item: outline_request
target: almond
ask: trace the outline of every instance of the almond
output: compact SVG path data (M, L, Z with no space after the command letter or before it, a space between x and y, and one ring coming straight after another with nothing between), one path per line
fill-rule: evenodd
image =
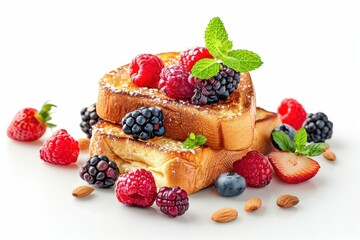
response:
M334 152L328 149L324 152L323 153L324 158L331 161L335 161L336 160L336 156Z
M248 199L249 200L245 203L244 208L244 210L247 212L252 212L258 209L262 206L262 202L260 198L254 198L256 197L252 198Z
M279 207L284 208L289 208L294 206L298 204L299 202L299 201L298 197L291 195L283 195L279 197L276 202Z
M218 210L212 214L211 219L216 222L223 223L232 221L237 218L238 214L238 213L235 209L227 207L226 207Z
M80 187L76 187L73 191L72 194L73 196L78 198L82 198L91 194L94 190L94 188L87 186L78 186Z
M88 138L82 138L78 139L78 142L80 150L88 150L90 145L90 139Z

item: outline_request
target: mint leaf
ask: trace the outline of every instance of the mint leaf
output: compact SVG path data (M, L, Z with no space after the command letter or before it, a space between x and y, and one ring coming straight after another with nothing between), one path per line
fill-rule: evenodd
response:
M279 146L283 151L293 152L297 151L296 150L294 143L290 138L290 137L283 132L281 131L276 131L272 133L272 136L274 140Z
M196 135L195 134L191 132L189 135L189 136L183 143L183 147L185 148L192 149L197 146L200 146L206 143L207 140L206 137L205 137L201 135L200 134Z
M207 140L207 138L202 135L196 135L195 141L196 145L200 145L198 146L205 144Z
M320 155L321 154L325 151L324 148L325 147L329 145L326 143L314 143L307 145L304 149L304 155L307 155L311 157Z
M212 77L216 75L219 71L220 67L220 64L216 62L216 60L215 59L205 58L196 62L191 71L192 75L197 78L203 79L207 79Z
M297 151L297 152L302 153L303 150L306 145L307 141L307 133L305 129L306 128L300 128L296 133L294 137L294 144Z
M188 138L189 139L186 139L183 143L183 147L185 148L192 149L196 146L195 141Z
M212 56L216 58L221 59L228 54L226 53L231 50L233 46L232 42L228 39L228 35L222 21L221 21L219 17L214 17L216 18L211 19L206 29L205 34L205 44L207 49L208 49Z
M239 72L247 72L255 69L261 66L263 62L262 63L261 59L258 54L255 53L247 50L233 50L228 52L228 56L227 56L223 59L221 59L225 64Z

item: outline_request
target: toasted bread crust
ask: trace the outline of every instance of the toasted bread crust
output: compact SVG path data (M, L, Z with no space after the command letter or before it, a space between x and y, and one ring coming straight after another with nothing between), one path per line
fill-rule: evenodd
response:
M163 94L157 89L139 88L132 83L129 76L129 64L118 68L118 69L107 74L99 81L99 91L96 109L98 114L101 118L110 122L119 124L126 113L134 110L143 106L156 106L162 109L164 116L164 125L166 129L166 136L170 138L182 141L186 139L190 132L204 135L208 140L206 145L213 149L238 150L246 149L252 144L256 112L255 95L251 78L249 73L241 73L241 81L237 90L225 101L217 104L202 106L193 105L186 101L176 100L169 98ZM170 52L157 55L164 61L165 66L173 65L178 63L179 52Z
M269 112L263 109L259 108L257 110L253 144L248 149L236 151L216 150L206 147L199 147L193 150L187 150L182 147L182 142L165 137L161 137L145 141L135 140L124 134L120 125L114 124L104 121L98 122L93 128L93 134L90 146L90 155L101 154L105 155L115 161L120 170L120 174L139 168L144 168L152 172L158 187L165 186L179 186L185 190L190 194L198 191L213 184L216 178L220 173L232 170L232 163L246 154L249 149L257 150L263 153L268 153L272 147L269 139L271 130L281 122L276 113Z

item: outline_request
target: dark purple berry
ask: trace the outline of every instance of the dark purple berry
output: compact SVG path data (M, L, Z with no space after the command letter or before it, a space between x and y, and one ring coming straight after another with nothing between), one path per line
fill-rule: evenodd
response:
M80 113L81 115L82 120L80 124L81 130L86 134L88 138L91 138L92 134L92 126L98 122L101 118L97 115L96 110L96 105L95 103L87 107L83 108Z
M308 115L303 125L308 135L307 141L316 143L320 142L324 142L332 137L333 129L333 124L328 118L326 114L322 112L318 112L314 114L312 113L308 114Z
M147 140L155 137L156 136L163 136L165 133L165 129L163 125L163 115L161 109L156 107L142 107L138 109L125 115L121 122L123 126L123 133L130 135L135 139Z
M189 206L189 200L186 191L177 186L173 188L164 186L157 191L156 204L160 208L161 212L171 217L181 216L182 215L188 210Z
M115 162L109 160L106 156L102 155L95 155L89 158L81 168L80 171L80 177L84 180L90 184L94 185L101 188L108 188L114 185L119 175L119 170Z

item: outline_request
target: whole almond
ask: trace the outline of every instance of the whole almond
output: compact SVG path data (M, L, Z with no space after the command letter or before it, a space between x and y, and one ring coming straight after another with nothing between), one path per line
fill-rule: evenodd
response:
M323 153L324 158L331 161L335 161L336 160L336 156L334 152L328 149L324 152Z
M283 195L279 197L276 202L279 207L284 208L289 208L294 206L298 204L299 202L299 201L298 197L291 195Z
M78 142L80 150L88 150L90 145L90 139L88 138L82 138L78 139Z
M216 222L223 223L232 221L238 217L238 213L235 209L227 207L226 207L218 210L212 214L211 219Z
M244 210L247 212L252 212L258 209L262 206L262 202L260 198L251 198L245 203L244 208Z
M76 187L73 191L72 194L73 196L78 198L82 198L91 194L94 190L94 188L87 186L78 186L80 187Z

